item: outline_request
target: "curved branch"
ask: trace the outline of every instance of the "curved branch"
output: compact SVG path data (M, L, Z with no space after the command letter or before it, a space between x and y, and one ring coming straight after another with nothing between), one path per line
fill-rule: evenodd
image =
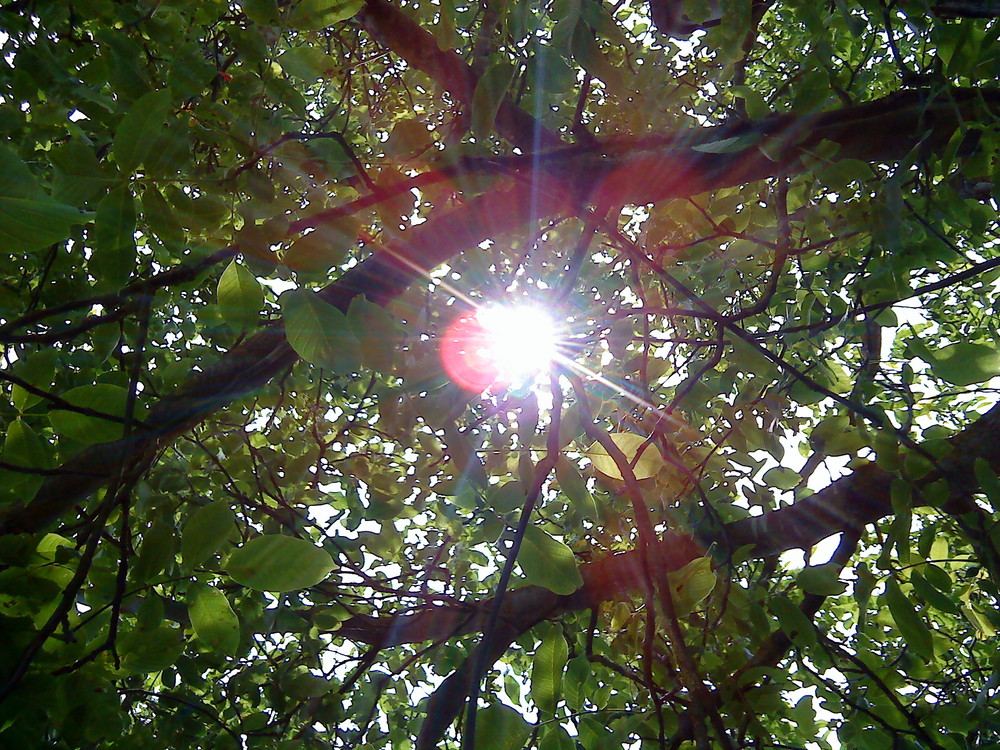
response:
M384 306L436 266L488 239L521 229L526 223L567 211L583 201L605 207L693 196L699 193L804 169L803 158L825 140L840 146L836 157L888 162L905 157L913 148L943 145L966 119L973 120L983 102L1000 106L1000 90L960 89L933 100L926 92L906 91L881 100L820 115L776 115L756 123L695 129L644 139L611 139L586 149L572 149L533 168L531 158L514 170L523 178L508 190L483 194L450 211L434 214L424 223L410 228L384 250L374 253L323 290L323 298L344 311L358 294ZM271 324L223 356L211 367L194 375L177 393L163 398L152 407L145 421L150 431L117 442L94 445L63 464L61 476L49 477L26 507L9 507L0 511L0 533L32 533L44 529L105 484L121 465L141 455L149 466L164 444L225 406L263 387L297 360L279 324ZM752 143L730 153L706 153L704 147L746 134Z
M764 558L797 548L808 548L835 534L846 533L851 537L859 536L867 525L893 514L890 489L896 475L869 463L809 497L781 509L730 523L699 535L698 540L672 531L663 536L654 552L667 572L679 569L704 553L707 546L715 542L730 549L750 546L750 557ZM584 583L575 593L560 596L536 585L508 591L500 614L504 625L524 633L542 621L628 595L646 586L639 550L630 550L579 566ZM491 600L482 600L458 607L435 606L392 617L355 616L343 623L336 634L356 642L381 648L430 640L440 640L481 631ZM1000 403L949 441L951 451L937 461L949 478L950 496L943 509L959 513L979 510L970 495L976 490L974 466L981 458L1000 474ZM917 481L918 488L945 478L936 470Z
M409 65L425 74L453 96L468 110L471 104L479 76L453 51L440 49L434 36L421 27L401 10L387 0L366 0L365 6L356 17L366 31L376 40L401 58ZM552 148L565 144L559 134L547 129L505 95L499 107L495 122L495 129L513 145L535 152L542 148Z

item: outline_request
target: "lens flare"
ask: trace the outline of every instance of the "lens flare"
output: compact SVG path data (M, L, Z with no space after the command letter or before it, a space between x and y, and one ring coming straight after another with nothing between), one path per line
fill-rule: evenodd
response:
M457 318L449 327L442 341L441 354L445 370L455 383L469 390L480 392L496 384L507 386L529 386L538 375L547 370L557 353L558 337L556 328L550 317L542 309L526 306L490 306Z

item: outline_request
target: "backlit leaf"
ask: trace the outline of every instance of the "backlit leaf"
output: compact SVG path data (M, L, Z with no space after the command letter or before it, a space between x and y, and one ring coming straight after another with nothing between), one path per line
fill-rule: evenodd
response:
M570 548L562 542L557 540L536 526L528 526L517 559L528 583L541 586L559 594L571 594L583 584L574 554Z
M489 135L499 108L512 80L515 70L513 66L506 60L499 60L491 65L483 74L478 81L473 95L472 106L472 117L471 130L477 138L482 139Z
M664 465L663 460L655 445L642 436L634 433L614 433L609 436L632 467L636 479L641 480L655 476ZM584 454L589 458L597 470L614 479L623 480L622 470L599 442L595 441Z
M944 347L933 352L933 359L929 363L934 374L949 383L962 386L983 382L1000 375L1000 351L990 346L968 342L958 342Z
M910 582L916 595L932 606L941 611L957 615L961 615L961 607L947 595L934 586L918 571L914 570L910 575Z
M184 647L183 633L180 629L167 624L163 624L151 630L137 629L124 636L120 641L118 648L122 658L122 664L125 669L136 674L158 672L173 664L180 655Z
M89 261L90 267L95 270L100 269L101 278L106 279L112 288L119 288L125 284L134 269L136 260L136 244L135 237L137 216L134 197L129 186L121 186L107 194L98 204L92 238L93 255Z
M81 206L107 191L112 186L114 179L96 157L92 147L78 140L71 140L53 150L52 157L54 168L52 197L57 201L76 206Z
M329 553L306 540L283 535L264 535L252 539L231 554L225 569L233 579L244 586L260 591L281 592L298 590L312 586L324 580L336 566Z
M933 637L931 631L921 615L916 609L908 597L904 594L895 580L889 579L886 584L884 599L904 641L920 656L931 661L934 657Z
M4 442L3 461L16 467L24 467L28 469L46 469L52 466L48 446L27 423L20 419L15 419L8 426ZM33 495L42 478L28 473L10 470L2 472L2 482L8 487L13 487L33 480L35 486L30 489Z
M244 330L254 328L257 324L264 301L264 291L259 281L246 267L234 260L229 264L220 277L217 289L217 297L220 310L227 322L236 330Z
M556 476L562 490L573 506L584 518L595 520L599 518L599 512L595 501L587 486L586 482L577 467L568 459L561 454L556 463Z
M353 17L364 5L364 0L300 0L293 7L288 17L288 22L291 27L303 30L313 30L322 29Z
M475 738L475 750L520 750L524 745L532 728L519 713L507 705L498 702L478 711Z
M200 565L226 542L234 538L237 532L235 515L226 500L220 500L202 506L191 515L184 527L181 539L181 553L183 565L188 568L194 568Z
M192 627L199 640L212 649L231 656L239 646L240 628L239 621L224 593L213 587L205 585L196 585L189 590L187 598Z
M526 500L526 495L523 484L516 480L498 485L491 486L487 492L485 505L498 513L507 513L522 508Z
M541 713L548 715L553 715L560 699L563 674L568 657L568 647L561 626L551 623L543 632L532 660L531 677L531 698Z
M35 252L65 239L69 236L72 226L83 223L88 216L73 206L53 200L40 187L32 174L14 151L7 146L0 144L0 202L0 241L6 253Z
M797 582L800 588L807 593L825 596L837 596L846 590L847 584L839 580L839 567L831 562L826 564L809 566L800 571L797 577Z
M151 154L157 139L153 136L159 133L171 108L171 93L167 88L141 95L132 105L116 129L113 141L112 150L116 161L123 172L132 172Z
M774 467L765 472L762 478L765 484L781 490L790 490L796 487L800 482L802 478L798 473L790 469L782 467Z
M815 447L828 455L842 455L855 452L866 445L864 437L846 416L833 416L825 419L814 427L809 440Z
M711 559L707 557L700 557L693 560L677 571L669 573L668 579L673 590L674 605L677 617L684 617L696 609L701 602L705 600L714 588L717 581L716 575L712 569Z
M301 236L292 242L282 255L282 262L291 269L300 273L325 275L343 262L357 239L362 225L351 215L323 225L310 233Z
M361 356L360 345L346 316L336 308L326 302L313 292L294 290L282 294L281 301L286 335L291 346L306 362L329 369L337 374L345 374L356 371L361 368Z
M725 153L734 153L745 149L757 144L761 138L759 134L751 134L749 135L737 136L699 145L693 146L692 150L704 153L718 154Z
M56 432L60 435L86 444L108 442L119 439L123 435L124 425L120 420L124 418L128 396L126 389L120 386L107 383L99 383L75 388L61 395L62 399L73 405L105 414L118 420L106 419L102 417L88 415L56 407L49 411L49 419Z
M382 306L374 304L362 296L358 296L352 301L347 314L347 318L360 344L360 351L362 363L365 367L383 373L392 372L402 335L399 327L395 320Z
M624 76L621 70L614 66L602 50L590 27L584 23L577 23L571 39L572 54L577 63L591 75L603 81L609 92L623 98L627 93L627 88Z
M143 532L138 559L133 571L136 578L141 581L148 582L152 580L160 573L173 565L176 548L176 539L174 527L161 520L154 522L152 526Z

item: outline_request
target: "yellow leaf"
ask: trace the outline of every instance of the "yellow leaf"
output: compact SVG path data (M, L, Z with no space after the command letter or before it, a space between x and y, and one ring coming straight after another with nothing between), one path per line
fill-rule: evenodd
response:
M679 570L669 574L668 578L671 584L676 615L681 618L691 613L711 592L715 587L717 578L711 567L711 560L707 557L699 557L689 563Z
M664 465L662 457L656 447L648 442L647 438L634 433L614 433L609 436L628 462L637 480L649 478L657 474ZM599 442L595 442L585 453L598 471L613 479L624 480L622 470Z

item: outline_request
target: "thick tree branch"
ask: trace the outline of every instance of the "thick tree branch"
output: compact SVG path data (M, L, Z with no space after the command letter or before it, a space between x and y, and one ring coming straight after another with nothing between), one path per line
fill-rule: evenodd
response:
M689 130L652 138L608 140L594 147L568 149L537 162L531 157L510 167L517 180L511 188L477 196L460 207L433 216L341 276L321 293L327 301L345 311L353 297L363 294L377 304L386 304L433 268L489 238L494 238L588 202L604 207L692 196L706 191L802 170L804 158L825 141L839 145L837 157L879 162L901 159L916 147L931 148L945 144L962 121L975 119L983 103L1000 106L1000 90L960 89L928 102L925 92L907 91L878 101L819 115L776 115L760 122ZM223 356L212 366L194 375L183 388L153 405L145 422L148 429L120 441L92 446L63 464L61 475L48 478L26 507L9 507L0 512L0 533L27 533L45 529L100 488L125 463L142 455L148 466L168 441L200 423L216 410L258 390L297 361L279 324L272 324ZM707 153L699 148L741 136L750 139L732 153Z
M365 6L355 17L371 36L414 68L424 73L452 95L468 112L479 77L453 50L442 51L433 35L422 28L401 10L387 0L366 0ZM509 97L505 96L499 107L495 122L495 129L512 144L533 152L556 147L565 144L558 134L541 126L534 118L515 104Z
M939 0L932 7L933 12L943 18L995 18L1000 16L1000 0Z
M718 531L706 533L698 542L681 534L669 533L658 543L666 571L677 570L704 553L705 546L714 542L732 550L750 544L752 557L766 557L797 548L807 548L835 534L846 532L852 538L860 535L867 525L893 514L890 490L895 475L869 463L811 496L779 510L727 524ZM506 627L524 633L542 621L634 593L646 586L639 551L632 550L579 566L585 584L571 595L558 595L535 585L508 592L500 616ZM336 633L350 640L381 648L474 633L480 631L491 601L485 600L459 607L432 607L393 617L356 616L344 622ZM950 495L944 510L960 513L977 509L970 495L975 491L975 460L985 460L1000 474L1000 403L949 441L951 451L938 462L949 478ZM937 469L916 482L920 488L943 478ZM927 505L927 501L917 497L915 503Z

